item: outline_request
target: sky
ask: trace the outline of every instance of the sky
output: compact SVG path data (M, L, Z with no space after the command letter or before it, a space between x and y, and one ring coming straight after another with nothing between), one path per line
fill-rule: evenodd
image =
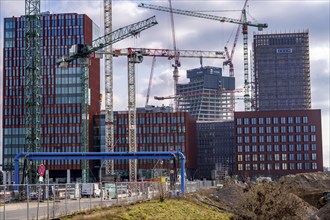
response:
M330 36L329 32L330 26L330 0L249 0L247 9L249 21L257 23L268 23L268 28L261 32L251 26L249 30L249 50L251 50L253 33L280 33L309 31L310 60L310 68L312 100L312 109L321 109L322 114L323 152L324 166L330 167L330 57ZM113 0L113 30L145 19L155 15L159 24L142 32L138 38L129 38L114 44L112 48L120 48L135 47L169 49L173 49L170 15L166 13L138 7L139 3L146 3L168 7L168 0ZM226 45L231 52L237 25L181 15L174 15L176 45L178 49L187 50L210 50L223 51ZM41 0L41 11L49 11L53 13L72 13L87 14L103 31L103 0ZM172 8L195 11L220 16L239 19L244 0L172 0ZM155 105L174 104L169 100L165 102L155 101L152 96L166 96L173 95L172 61L160 57L156 62L152 84L149 104ZM125 57L119 57L114 59L114 110L127 110L127 86L122 82L127 82L127 61ZM24 15L25 6L23 0L0 0L0 82L2 87L3 37L3 18L7 17ZM136 65L136 92L137 106L144 107L147 91L152 59L145 56L143 63ZM242 34L240 34L233 59L236 81L236 88L243 88L243 55ZM200 59L181 59L181 66L179 72L179 83L187 83L186 70L200 67ZM203 59L203 66L215 66L222 67L223 60L209 59ZM237 100L236 111L244 111L244 106L242 101ZM224 75L228 75L228 66L223 69ZM101 79L101 88L104 92L104 80ZM2 97L0 102L2 106Z

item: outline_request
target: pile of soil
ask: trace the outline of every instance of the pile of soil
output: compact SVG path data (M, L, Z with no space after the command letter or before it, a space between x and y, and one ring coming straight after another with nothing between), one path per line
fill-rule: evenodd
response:
M312 191L314 190L318 190L322 191L330 189L330 175L329 173L321 172L316 172L314 173L304 173L292 175L289 175L281 177L278 182L284 186L295 191L295 190L299 191L304 190Z
M317 211L316 211L311 219L312 220L326 220L330 219L330 203L327 204Z
M278 213L283 217L279 219L310 219L317 220L330 219L330 203L318 210L316 206L318 200L324 191L330 191L330 173L316 172L314 173L304 173L300 174L283 176L278 181L274 181L270 183L261 183L249 185L241 183L233 183L227 184L221 189L217 189L209 198L220 203L228 210L230 210L237 215L247 219L251 219L258 218L255 212L259 212L264 215L265 218L279 218ZM264 206L263 202L254 202L261 198L266 203L267 200L268 204ZM262 189L270 184L269 190ZM259 206L258 210L254 210L253 206ZM273 192L272 189L276 189L277 192ZM251 204L250 208L246 203Z
M223 204L228 208L234 210L240 205L242 195L246 186L241 184L237 184L231 183L233 184L225 185L223 188L216 190L216 192L210 197L214 200L219 202Z

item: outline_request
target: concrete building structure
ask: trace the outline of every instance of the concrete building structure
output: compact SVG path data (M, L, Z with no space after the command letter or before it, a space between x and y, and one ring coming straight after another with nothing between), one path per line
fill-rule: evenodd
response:
M283 110L281 111L238 112L235 112L235 126L234 124L236 173L241 179L255 178L259 176L268 176L277 178L283 175L310 172L323 171L322 139L321 114L321 110L293 110L289 111Z
M136 135L137 151L181 151L186 157L186 167L187 177L190 178L197 167L196 120L190 116L187 112L173 112L173 109L169 107L149 107L147 108L137 108L136 121L137 122ZM173 162L165 160L137 160L137 170L138 178L143 178L148 179L153 177L170 176L170 173L174 166ZM114 145L115 152L128 152L128 134L127 130L128 122L128 115L127 111L118 111L114 113L114 125L115 129L114 133L115 147ZM104 134L103 130L105 125L105 115L103 112L99 115L94 116L94 150L104 151L102 144L104 141ZM115 173L123 179L128 179L129 164L127 160L115 160ZM96 176L99 171L100 166L99 162L95 161L94 172ZM176 161L177 168L179 168L179 161Z
M268 34L254 34L253 45L254 69L252 93L253 97L252 102L252 109L259 111L310 109L311 105L310 69L309 46L309 34L307 30L302 32Z
M197 122L198 155L198 159L197 161L198 167L194 176L195 179L218 179L222 180L227 175L232 175L234 168L234 121L225 121L223 122Z
M62 14L58 14L42 13L41 18L41 71L42 75L41 79L42 83L41 126L41 151L50 152L77 152L81 151L81 132L80 132L82 117L80 104L81 96L81 72L79 61L73 61L68 68L60 68L56 66L56 61L64 56L68 56L70 45L79 44L91 44L93 39L99 35L99 29L87 15L74 13ZM17 153L25 151L25 124L24 77L25 68L24 64L25 28L24 16L19 17L4 18L3 96L3 169L7 171L13 170L14 163L13 159ZM89 119L96 113L100 111L99 99L100 89L100 67L98 59L91 59L89 68L90 82L90 96ZM81 177L81 161L59 161L45 161L46 170L50 170L50 176L56 178L65 178L68 170L70 168L72 178ZM92 120L89 121L89 145L91 151L92 141Z
M227 91L235 89L235 78L233 77L222 76L222 68L206 66L199 68L187 70L187 77L190 81L186 84L177 84L177 91L176 91L178 98L178 110L188 112L198 121L210 121L229 120L233 120L234 102L231 98L233 93Z

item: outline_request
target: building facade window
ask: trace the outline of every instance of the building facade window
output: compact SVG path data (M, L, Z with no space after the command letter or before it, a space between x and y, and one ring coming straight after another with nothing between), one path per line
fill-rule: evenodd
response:
M312 163L312 169L316 170L317 168L317 163Z
M265 159L265 158L264 154L260 154L259 156L259 160L262 161L266 160Z
M315 125L311 125L311 132L316 132L316 126Z
M303 118L303 123L308 123L308 118L309 117L305 116Z
M316 153L312 153L312 158L310 159L315 160L316 160L316 156L317 158Z
M243 164L238 164L238 170L241 171L243 170Z

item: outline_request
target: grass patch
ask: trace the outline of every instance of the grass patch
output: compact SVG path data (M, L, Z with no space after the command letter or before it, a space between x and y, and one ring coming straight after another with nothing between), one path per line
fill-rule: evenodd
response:
M167 199L163 202L159 202L159 200L153 200L135 204L136 205L130 205L119 207L113 207L105 209L99 209L93 212L81 214L77 214L73 216L69 216L61 219L66 220L80 220L82 219L89 220L137 220L135 219L144 220L170 219L179 220L191 219L196 220L206 220L204 219L213 220L211 219L218 220L224 219L225 220L229 220L232 214L220 211L213 208L209 206L192 201L184 199Z

